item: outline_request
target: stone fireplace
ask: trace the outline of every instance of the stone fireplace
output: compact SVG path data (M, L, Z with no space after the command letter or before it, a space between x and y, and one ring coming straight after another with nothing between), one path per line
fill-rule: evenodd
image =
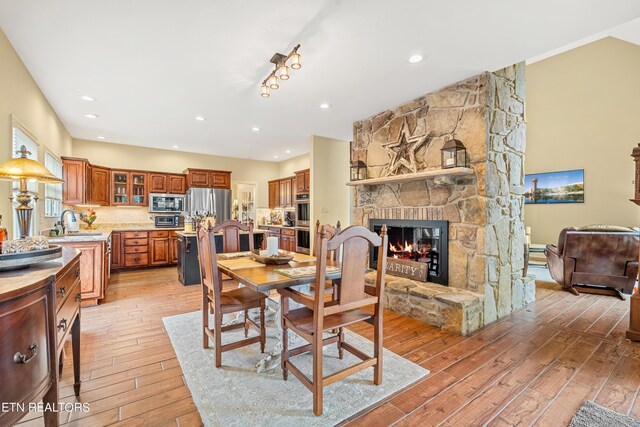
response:
M448 222L433 220L397 220L369 219L369 228L379 234L383 224L387 225L388 240L387 257L391 259L405 261L405 265L412 269L416 265L425 264L425 281L448 286ZM370 251L370 266L374 269L377 265L378 251ZM392 274L392 268L387 270Z
M536 295L533 277L523 277L525 239L523 217L525 127L524 112L525 87L523 62L495 72L487 72L355 123L351 160L362 160L367 166L368 177L374 183L354 186L352 216L353 222L374 229L384 223L389 227L412 221L440 221L448 224L446 235L440 235L438 244L446 243L446 249L438 248L437 256L431 250L433 243L422 241L420 252L410 247L409 240L390 238L390 243L403 245L402 250L388 248L388 259L397 256L429 265L428 282L387 274L387 285L384 300L387 307L451 331L466 334L533 301ZM463 142L467 150L467 166L452 174L441 170L441 147L452 137Z

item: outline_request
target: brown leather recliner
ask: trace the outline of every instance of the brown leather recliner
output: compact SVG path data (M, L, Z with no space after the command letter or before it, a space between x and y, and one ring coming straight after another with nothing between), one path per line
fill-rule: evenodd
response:
M638 274L640 245L640 233L636 231L624 232L602 231L579 231L573 228L565 228L560 233L558 245L547 245L545 251L550 272L553 279L561 285L563 289L578 295L578 291L574 286L579 285L582 292L608 293L602 287L608 288L609 294L616 294L623 299L622 293L632 295ZM594 285L601 288L592 288L588 285Z

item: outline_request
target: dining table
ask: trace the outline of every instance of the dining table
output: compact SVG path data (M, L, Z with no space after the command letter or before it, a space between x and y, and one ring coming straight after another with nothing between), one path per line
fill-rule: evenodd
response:
M245 286L257 292L265 293L268 297L267 306L272 315L266 317L275 323L277 332L278 342L266 356L256 363L256 369L257 373L271 371L280 366L280 360L282 348L282 328L280 323L281 309L280 302L271 296L271 291L283 288L293 288L302 293L311 293L311 285L315 280L315 274L292 277L282 272L288 268L309 267L316 265L316 257L305 254L294 252L280 251L280 255L287 254L294 258L287 263L279 265L265 264L256 260L250 252L226 253L221 253L216 256L219 271L223 274L238 282L240 286ZM327 260L327 266L329 270L326 275L326 280L336 280L341 278L340 264L336 261ZM303 343L305 341L289 330L289 344L294 347L297 342ZM230 323L243 321L243 315L241 311ZM290 309L298 308L303 306L291 301ZM250 313L251 317L258 317L259 313Z

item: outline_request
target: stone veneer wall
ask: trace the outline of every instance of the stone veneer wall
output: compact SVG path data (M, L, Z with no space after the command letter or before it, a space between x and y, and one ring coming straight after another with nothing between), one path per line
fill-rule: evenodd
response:
M484 314L477 328L534 300L534 289L532 284L522 279L524 234L523 219L523 195L525 133L524 110L524 62L493 73L486 73L455 84L364 120L354 123L354 138L352 146L352 158L362 160L367 164L369 178L441 168L441 147L450 138L460 139L467 149L468 165L473 171L472 175L456 177L439 177L422 181L355 187L352 218L354 223L368 226L369 218L394 219L443 219L449 221L449 287L484 295Z

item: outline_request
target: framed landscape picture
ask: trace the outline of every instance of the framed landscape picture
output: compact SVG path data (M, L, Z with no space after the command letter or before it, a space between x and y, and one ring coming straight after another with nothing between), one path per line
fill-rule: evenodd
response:
M571 203L584 203L584 169L534 174L529 174L525 175L525 204L548 204Z

